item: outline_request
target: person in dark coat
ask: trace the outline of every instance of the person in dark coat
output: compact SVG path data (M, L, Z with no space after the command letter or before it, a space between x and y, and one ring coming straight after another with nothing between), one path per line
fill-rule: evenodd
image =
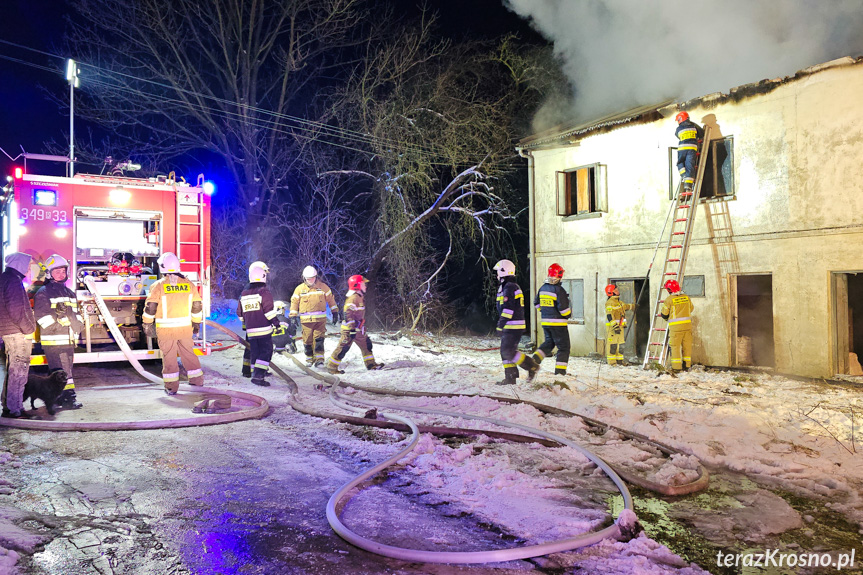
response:
M677 167L686 193L692 191L697 168L697 157L698 151L704 137L704 132L702 128L690 120L688 113L684 111L677 114L676 119L678 125L675 134L679 139Z
M5 269L0 276L0 331L6 350L6 376L2 392L2 416L10 418L32 418L23 410L23 396L28 377L33 337L36 327L35 316L24 288L23 282L30 272L31 255L17 252L5 256Z
M540 366L529 356L518 350L517 346L526 327L524 309L524 296L522 291L515 280L515 265L509 260L501 260L493 267L499 281L499 287L497 293L497 308L499 315L497 330L501 335L500 353L504 369L504 379L497 385L511 385L517 383L518 373L518 366L527 371L527 381L532 382Z

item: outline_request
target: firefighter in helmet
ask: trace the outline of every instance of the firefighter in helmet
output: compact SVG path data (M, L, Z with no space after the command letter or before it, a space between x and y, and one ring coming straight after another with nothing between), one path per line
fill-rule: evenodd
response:
M280 352L286 349L291 353L297 353L297 348L293 336L290 332L289 322L286 316L287 306L286 302L279 300L274 302L274 308L276 312L276 318L280 324L274 328L273 337L274 350Z
M77 409L83 407L77 400L73 376L74 349L80 332L84 329L84 321L79 313L76 295L67 285L69 262L59 254L53 254L43 263L46 270L45 282L34 296L34 312L40 328L40 340L50 371L63 370L67 376L67 384L55 403L62 408Z
M377 370L383 368L384 364L376 362L372 352L373 345L371 339L366 335L364 298L367 288L368 280L361 275L353 275L348 280L348 289L344 306L344 319L341 326L341 335L339 343L327 362L327 372L334 374L345 373L340 368L341 362L352 345L356 343L362 354L364 363L368 370Z
M143 318L144 333L149 337L156 337L162 354L162 373L166 394L175 395L179 388L179 357L187 371L189 383L195 386L202 386L204 382L203 372L198 359L194 352L193 336L199 332L203 317L202 299L195 285L181 274L179 258L174 254L167 251L157 260L163 277L152 285L145 303Z
M266 283L269 269L265 262L257 261L251 264L249 268L249 285L242 293L238 303L237 314L243 321L246 331L248 346L246 350L249 364L254 370L251 374L251 382L256 385L263 386L271 385L264 379L269 372L269 366L273 351L273 336L274 328L279 327L278 312L275 308L273 297ZM244 353L244 369L245 371L247 358Z
M555 371L555 375L566 375L570 350L570 339L567 325L571 312L568 292L560 285L565 270L557 262L548 267L548 275L546 281L535 296L534 305L541 315L540 324L543 329L544 340L532 357L538 365L557 348Z
M670 293L664 301L660 311L662 318L666 320L668 325L668 339L671 352L671 358L672 369L676 371L683 370L688 370L691 365L692 341L692 331L691 316L694 306L689 296L682 292L680 285L676 280L668 280L663 287Z
M678 124L675 134L679 140L677 165L685 191L692 191L697 165L697 158L698 150L704 136L704 132L702 128L690 120L688 112L682 111L675 118Z
M606 356L608 365L614 365L618 362L625 365L625 360L622 349L625 342L626 311L635 309L635 305L621 302L619 298L620 292L615 284L608 284L604 290L608 297L606 304Z
M497 291L497 309L500 315L497 326L497 330L501 336L500 353L504 369L504 379L497 385L509 385L517 383L518 365L527 371L527 381L532 382L540 366L529 356L518 350L518 344L525 329L524 298L523 293L515 280L515 265L509 260L499 260L493 268L499 281L499 287Z
M302 273L303 281L295 290L291 299L289 317L291 321L291 329L295 335L300 323L302 327L302 336L306 358L306 363L311 366L320 367L324 365L324 338L326 334L326 309L328 305L332 313L332 325L338 325L340 321L338 306L330 288L317 278L317 270L311 265L305 267Z

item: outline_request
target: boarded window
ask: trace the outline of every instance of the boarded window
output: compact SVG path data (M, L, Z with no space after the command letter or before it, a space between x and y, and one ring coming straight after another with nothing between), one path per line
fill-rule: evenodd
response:
M731 196L735 195L734 178L733 137L719 138L711 141L700 194L700 198L709 198ZM669 150L669 199L673 199L676 189L680 182L679 170L676 165L677 161L677 148L672 146Z
M565 279L561 281L561 286L568 292L570 299L570 306L572 313L570 317L570 321L576 321L583 324L584 318L584 283L582 279Z
M598 163L569 170L556 172L557 182L557 216L567 216L597 212L607 212L605 184L605 167Z
M691 297L705 297L705 275L686 275L683 280L682 291Z

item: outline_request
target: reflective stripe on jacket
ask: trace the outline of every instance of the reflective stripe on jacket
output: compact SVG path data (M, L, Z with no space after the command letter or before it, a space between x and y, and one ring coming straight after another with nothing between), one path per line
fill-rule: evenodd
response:
M682 292L678 292L667 297L664 302L661 309L661 315L668 317L667 321L670 329L677 328L691 328L691 316L694 306L689 296Z
M497 292L497 310L500 315L497 327L498 330L524 330L526 326L524 311L524 296L522 291L513 277L505 277Z
M78 312L78 303L75 293L63 283L49 279L37 292L34 297L34 309L36 320L40 327L40 340L43 345L74 345L78 339L76 333L82 331L84 327L83 319Z
M680 123L676 129L675 134L679 139L678 150L697 150L699 140L703 139L704 133L702 128L690 120L687 120Z
M321 321L326 321L326 309L328 304L331 310L337 310L337 304L330 288L320 280L316 280L311 287L305 281L297 286L292 296L289 317L299 317L302 323L315 323Z
M535 297L534 304L535 308L540 311L541 319L541 326L566 326L571 314L569 297L565 289L559 284L554 284L546 282L540 289Z
M243 321L245 328L248 337L258 337L272 334L276 323L277 312L274 307L274 302L272 294L266 284L262 282L255 282L250 284L242 293L238 303L237 314Z
M193 312L193 304L198 301L199 307L202 300L195 285L184 277L173 274L169 274L150 286L150 291L145 303L145 310L142 317L144 323L155 323L160 338L171 339L184 339L192 337L193 314L202 319L202 311ZM172 284L171 277L175 278Z

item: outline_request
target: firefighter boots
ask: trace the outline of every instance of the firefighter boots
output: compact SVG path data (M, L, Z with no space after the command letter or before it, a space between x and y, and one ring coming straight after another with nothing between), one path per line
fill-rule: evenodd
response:
M244 365L242 369L242 376L246 378L251 378L252 374L252 372L250 366L248 366Z
M509 376L507 376L502 380L496 383L496 385L513 385L517 383L517 378Z
M385 364L373 362L374 363L367 364L366 366L367 370L379 370L383 368Z
M77 401L76 395L74 390L64 390L55 402L57 406L63 409L79 409L83 407L83 405Z

